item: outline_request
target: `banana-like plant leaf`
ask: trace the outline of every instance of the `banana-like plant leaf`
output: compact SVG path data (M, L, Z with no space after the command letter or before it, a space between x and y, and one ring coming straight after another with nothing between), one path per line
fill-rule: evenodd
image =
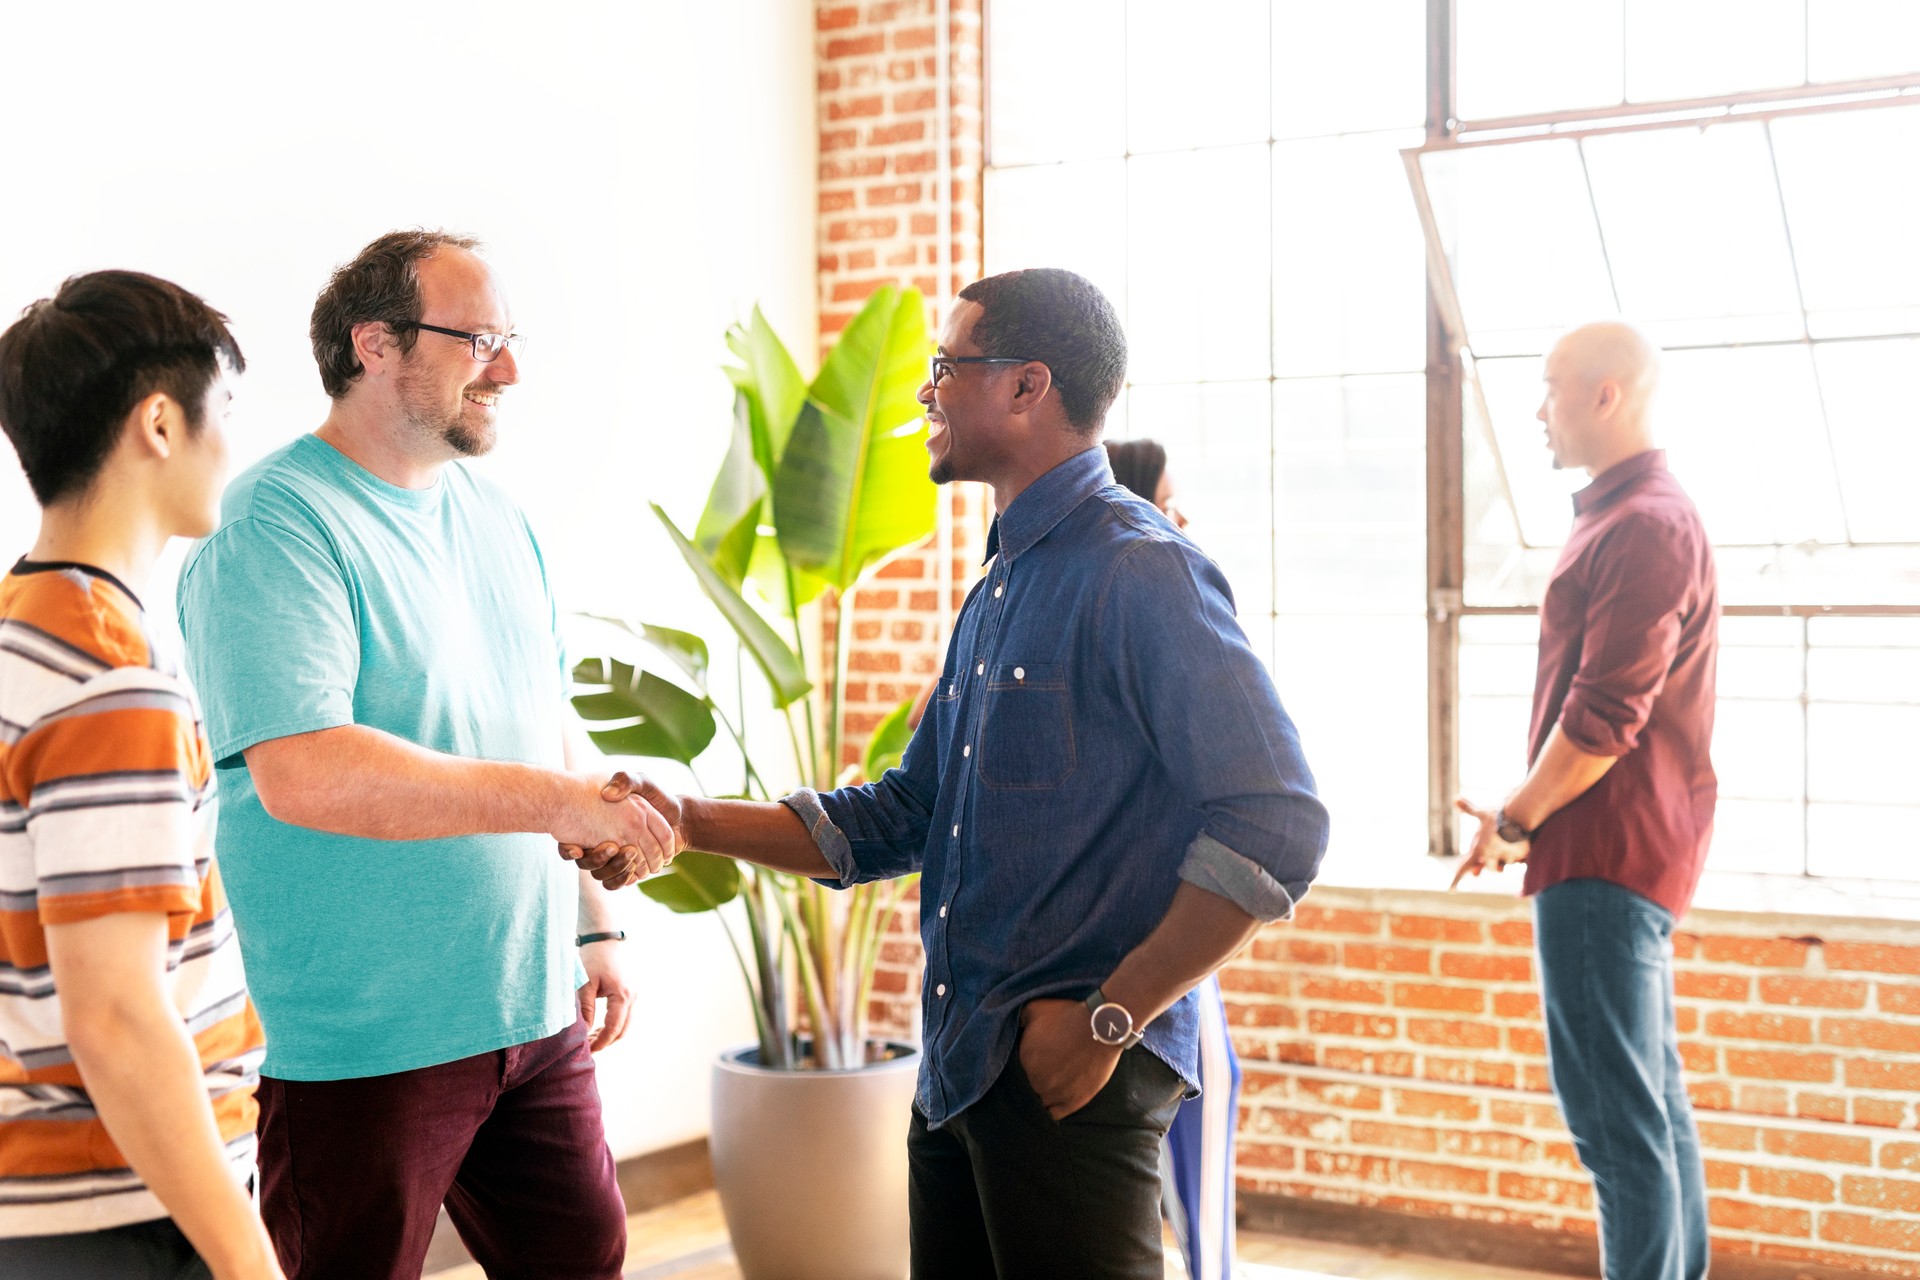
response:
M796 602L789 599L787 587L789 570L797 605L803 606L816 599L826 588L827 584L814 574L788 563L775 539L762 537L755 544L747 576L763 599L783 617L791 618L795 614Z
M930 343L920 293L887 286L877 290L841 335L810 390L773 479L773 509L780 548L791 562L844 592L870 567L895 551L924 539L935 527L935 488L927 476L923 411L915 396L923 380Z
M730 858L689 850L677 855L666 871L641 881L639 887L642 893L677 913L696 913L715 909L739 896L742 879L737 863Z
M651 507L699 581L704 592L726 618L767 679L777 707L784 708L806 695L812 687L793 651L773 631L766 621L691 543L656 502Z
M745 578L755 545L770 484L758 456L763 446L764 429L753 422L758 412L754 405L752 392L745 386L736 386L734 425L728 449L694 532L693 541L732 585L738 587Z
M870 738L864 755L863 770L868 781L877 781L888 769L899 766L906 747L914 731L909 722L914 700L910 698L900 703L876 728Z
M609 659L588 659L576 665L573 675L578 684L598 691L574 695L571 703L582 718L592 722L632 721L615 729L589 729L589 736L606 754L665 758L689 765L711 742L717 727L710 703L651 673L638 671L630 664Z
M704 693L709 691L707 680L710 663L708 646L702 637L687 632L638 621L588 612L578 615L618 627L646 642L672 661Z
M736 385L748 387L758 419L754 424L756 454L767 482L770 487L807 391L806 382L793 358L772 328L757 305L746 327L737 326L729 335L729 346L744 364L734 376Z

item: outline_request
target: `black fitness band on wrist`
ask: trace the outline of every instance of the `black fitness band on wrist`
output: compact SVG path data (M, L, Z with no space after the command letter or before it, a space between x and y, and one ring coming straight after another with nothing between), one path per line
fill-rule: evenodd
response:
M592 943L604 941L624 941L628 935L623 929L619 931L591 933L576 937L576 947L583 946Z

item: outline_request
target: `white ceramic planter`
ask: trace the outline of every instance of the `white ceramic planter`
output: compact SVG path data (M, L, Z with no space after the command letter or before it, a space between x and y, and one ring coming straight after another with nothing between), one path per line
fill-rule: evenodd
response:
M757 1066L757 1047L723 1052L713 1067L711 1153L715 1180L735 1253L745 1280L903 1280L909 1269L907 1138L920 1053L895 1044L899 1056L863 1068L840 1071L777 1071Z

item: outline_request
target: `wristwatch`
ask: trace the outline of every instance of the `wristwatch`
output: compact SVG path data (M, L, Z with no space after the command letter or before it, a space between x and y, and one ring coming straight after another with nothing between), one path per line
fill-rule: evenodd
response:
M1511 818L1503 808L1496 812L1494 823L1496 835L1509 844L1520 844L1529 843L1537 832L1527 830Z
M1144 1032L1135 1029L1132 1014L1123 1006L1108 1000L1100 989L1096 988L1084 1001L1092 1014L1090 1020L1093 1039L1102 1044L1127 1050L1140 1043Z

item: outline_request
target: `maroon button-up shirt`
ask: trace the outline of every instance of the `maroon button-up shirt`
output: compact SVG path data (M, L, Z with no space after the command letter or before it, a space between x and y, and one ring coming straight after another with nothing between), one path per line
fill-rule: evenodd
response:
M1708 538L1694 505L1666 467L1664 452L1651 450L1614 465L1576 495L1574 526L1545 594L1528 758L1537 760L1556 722L1578 750L1619 759L1591 789L1543 822L1532 843L1523 892L1530 894L1577 877L1605 879L1647 897L1678 917L1684 913L1698 884L1711 834L1718 783L1708 755L1714 720L1718 609L1716 573Z

